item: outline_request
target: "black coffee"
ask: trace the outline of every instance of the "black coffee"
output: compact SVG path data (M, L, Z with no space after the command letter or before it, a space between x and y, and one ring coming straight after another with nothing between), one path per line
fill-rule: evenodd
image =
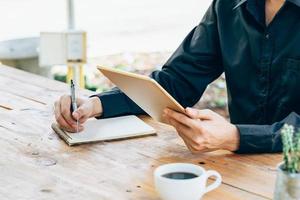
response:
M171 179L176 179L180 180L185 179L190 179L198 177L198 175L192 173L186 172L172 172L170 173L169 173L162 175L163 177Z

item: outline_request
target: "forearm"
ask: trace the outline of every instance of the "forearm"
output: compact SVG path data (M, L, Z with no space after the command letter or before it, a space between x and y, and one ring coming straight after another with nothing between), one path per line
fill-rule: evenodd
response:
M113 90L106 92L101 93L101 94L94 95L91 97L98 97L100 100L102 108L102 112L100 116L96 118L107 118L121 116L133 114L132 115L146 114L142 109L127 96L121 91L117 88L114 88Z
M271 125L237 125L240 135L240 144L239 149L235 152L240 153L273 153L282 151L282 146L280 130L285 123L292 125L299 129L300 125L300 116L293 112L283 120L275 123Z

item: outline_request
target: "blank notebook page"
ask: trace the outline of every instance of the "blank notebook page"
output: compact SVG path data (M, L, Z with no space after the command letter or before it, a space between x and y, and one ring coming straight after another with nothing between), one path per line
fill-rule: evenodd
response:
M57 124L53 124L52 127L57 134L59 135L70 145L99 141L114 140L127 138L136 137L155 134L155 130L150 126L134 115L129 115L131 116L127 116L112 118L98 120L94 119L91 119L86 122L84 126L85 127L83 131L79 133L71 133L64 131L59 128Z

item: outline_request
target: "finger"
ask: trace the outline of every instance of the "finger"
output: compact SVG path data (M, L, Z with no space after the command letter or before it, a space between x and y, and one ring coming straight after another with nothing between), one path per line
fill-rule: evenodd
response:
M73 118L80 121L80 123L82 123L86 121L89 117L87 113L87 109L85 105L84 104L81 106L76 110L72 113Z
M201 110L192 108L186 108L186 112L188 116L194 119L209 120L213 119L215 117L215 113L212 111L208 109Z
M82 117L79 121L80 124L83 124L89 119L85 117L83 119Z
M172 126L172 123L171 125L170 120L173 118L168 115L164 114L163 115L163 119L166 121L164 122ZM175 119L174 118L174 120L175 120Z
M190 151L195 154L196 153L200 153L204 152L209 151L207 147L206 146L201 144L201 143L199 144L192 140L192 143L191 141L187 136L181 133L179 133L179 135L183 140Z
M71 130L72 128L72 126L66 122L66 121L62 115L61 116L60 106L58 102L56 102L55 105L55 117L58 124L65 130L68 129L66 130Z
M202 148L200 150L198 145L197 147L199 148L196 148L196 144L192 143L191 144L189 138L187 138L184 134L178 133L178 134L182 139L187 147L191 153L196 154L194 153L204 152L202 151L206 148Z
M179 129L179 125L180 125L184 126L188 128L186 131L181 131L182 133L180 134L184 134L188 139L193 141L195 137L193 133L193 129L197 129L199 132L200 135L202 133L199 127L200 126L195 124L193 127L189 127L185 124L180 123L182 122L176 120L176 119L173 118L168 115L164 115L167 117L165 117L170 125L171 125L177 129Z
M79 108L84 102L84 100L80 98L76 98L76 103Z
M63 128L64 130L70 133L75 133L80 132L84 130L84 126L79 125L77 130L77 126L76 128L68 129Z
M185 144L188 149L190 150L188 151L194 152L194 150L190 144L189 143L187 139L183 137L179 134L178 134L181 138Z
M187 147L191 152L195 150L193 148L191 144L192 143L194 142L190 140L187 136L182 133L182 130L183 132L184 128L179 128L179 126L177 126L177 123L180 123L175 120L167 117L166 117L168 121L169 124L173 126L176 130L178 134L182 139ZM182 125L183 127L186 125ZM189 129L186 127L185 127L185 128Z
M60 102L60 107L61 113L66 121L68 121L66 122L72 126L76 125L76 121L73 118L71 114L70 108L71 106L71 100L70 96L66 95L65 95L61 97Z
M191 139L181 132L177 131L178 135L182 138L187 146L191 147L194 143L195 142L191 140Z
M186 133L191 131L191 129L185 125L179 122L178 121L171 118L170 117L169 121L172 126L176 129L178 133Z
M169 124L170 125L171 125L169 121L170 118L165 114L162 115L162 116L165 123Z
M199 138L202 136L198 135L197 138L197 142L195 139L196 137L192 134L192 130L189 128L183 125L182 126L178 125L177 125L176 129L178 134L179 134L179 136L183 138L189 145L194 147L200 144L198 143L201 142ZM172 124L177 123L179 123L176 120L172 121L172 119L170 120Z
M192 153L202 152L206 149L207 149L201 140L201 136L198 135L196 138L198 139L196 140L195 141L195 137L192 133L192 129L191 128L186 126L183 124L172 118L169 118L168 120L172 126L174 126L177 131L178 135L181 137L188 148Z
M181 132L178 132L178 135L188 143L190 147L191 146L194 150L197 145L200 145L198 144L193 140L185 134Z
M183 124L184 124L189 127L193 128L195 127L195 123L194 119L192 119L183 114L180 113L167 108L167 109L164 110L164 113L169 117L174 119Z

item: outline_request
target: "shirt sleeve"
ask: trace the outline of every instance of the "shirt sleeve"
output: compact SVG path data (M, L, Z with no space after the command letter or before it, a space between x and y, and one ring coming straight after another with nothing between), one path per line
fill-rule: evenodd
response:
M103 111L101 116L96 118L100 119L114 117L127 115L131 114L133 115L146 114L142 109L125 94L119 89L116 87L110 91L95 95L94 95L90 97L95 97L95 96L99 97L102 105Z
M279 122L277 122L271 125L236 125L240 133L240 145L239 149L236 153L273 153L282 151L281 133L280 131L284 124L292 125L297 128L300 128L300 117L297 113L293 112L286 117L286 118Z
M184 107L191 106L197 103L208 85L210 83L222 74L223 70L222 62L219 43L219 38L217 24L217 19L214 7L215 1L214 1L209 8L199 25L194 28L186 37L178 48L162 68L162 70L155 71L149 76L156 81L172 96ZM141 114L145 112L133 102L122 92L116 88L115 90L103 93L98 95L103 105L103 118L123 115L128 114Z

